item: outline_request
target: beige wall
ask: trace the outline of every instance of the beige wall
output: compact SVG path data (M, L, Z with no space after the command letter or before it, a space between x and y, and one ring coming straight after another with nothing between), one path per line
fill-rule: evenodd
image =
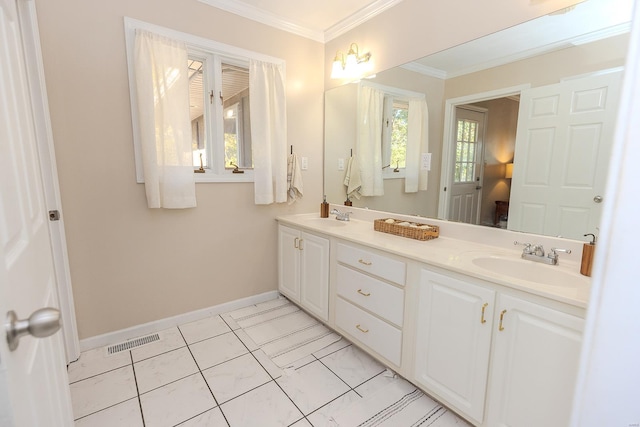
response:
M265 26L194 1L163 0L149 1L112 0L103 2L61 0L37 2L39 22L61 191L79 333L81 339L276 289L277 284L275 215L315 210L321 201L322 185L323 49L322 44ZM123 23L123 16L130 17L284 59L287 63L288 138L298 154L309 158L309 170L304 172L305 198L293 206L255 206L253 184L197 184L198 208L185 210L152 210L147 208L143 185L135 183L133 149Z

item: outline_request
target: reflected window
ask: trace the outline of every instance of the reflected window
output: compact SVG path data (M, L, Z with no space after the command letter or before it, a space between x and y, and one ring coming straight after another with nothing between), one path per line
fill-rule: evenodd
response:
M478 122L466 119L457 119L456 153L454 183L471 183L475 181L475 169L476 165L475 158L477 149L478 135Z
M395 173L399 172L406 167L406 150L408 134L408 101L397 98L389 97L385 97L384 114L382 150L382 160L385 167L385 173Z

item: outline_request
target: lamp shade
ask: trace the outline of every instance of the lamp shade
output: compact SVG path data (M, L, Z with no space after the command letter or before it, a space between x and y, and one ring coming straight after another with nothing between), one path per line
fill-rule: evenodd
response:
M513 170L513 163L509 163L505 164L505 177L506 179L510 179L512 178Z

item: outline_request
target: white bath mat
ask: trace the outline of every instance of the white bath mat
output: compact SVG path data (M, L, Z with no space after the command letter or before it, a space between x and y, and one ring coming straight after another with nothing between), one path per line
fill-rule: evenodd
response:
M368 398L357 401L344 411L331 417L335 426L344 427L396 427L400 426L407 427L433 427L470 426L457 417L440 404L431 399L410 383L402 380L392 382Z
M297 360L301 359L341 339L341 337L301 310L286 299L278 299L231 312L229 315L242 329L273 361L278 367L287 367Z

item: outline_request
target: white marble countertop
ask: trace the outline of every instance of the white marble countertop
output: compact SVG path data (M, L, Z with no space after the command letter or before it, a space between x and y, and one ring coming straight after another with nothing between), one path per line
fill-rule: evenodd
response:
M373 211L367 213L355 208L351 220L347 222L336 220L334 216L324 219L317 213L280 216L276 219L281 223L303 228L345 240L379 249L426 264L484 280L582 308L586 307L590 292L591 278L579 274L581 247L581 242L527 235L482 227L470 227L465 224L458 224L424 218L413 217L414 221L440 226L440 236L434 240L420 241L375 231L372 218L385 218L389 217L407 219L412 217ZM538 243L539 239L551 245L546 247L569 247L574 253L570 256L560 256L558 265L554 266L520 259L521 249L513 245L513 238L512 234L521 239L525 237ZM472 260L479 257L494 257L504 259L533 272L528 280L488 270L475 264ZM545 282L545 277L557 283L555 285Z

